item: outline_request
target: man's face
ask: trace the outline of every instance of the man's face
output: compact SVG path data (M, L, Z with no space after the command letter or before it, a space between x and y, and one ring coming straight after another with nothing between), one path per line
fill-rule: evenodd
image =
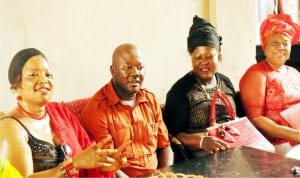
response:
M144 65L141 54L140 53L138 49L137 49L131 48L133 49L125 49L119 53L116 57L115 63L111 66L111 72L113 77L113 81L114 87L118 94L121 99L125 100L129 100L134 99L136 94L140 89L142 85L144 78L145 73L144 70Z

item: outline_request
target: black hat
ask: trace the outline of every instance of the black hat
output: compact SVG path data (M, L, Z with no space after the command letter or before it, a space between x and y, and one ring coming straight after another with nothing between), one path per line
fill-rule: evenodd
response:
M221 43L222 37L218 35L215 28L211 23L204 19L199 17L196 15L193 19L193 23L190 29L188 39L187 37L188 48L190 52L193 51L194 48L198 46L209 46L214 48L220 51L221 50L220 45L221 47Z

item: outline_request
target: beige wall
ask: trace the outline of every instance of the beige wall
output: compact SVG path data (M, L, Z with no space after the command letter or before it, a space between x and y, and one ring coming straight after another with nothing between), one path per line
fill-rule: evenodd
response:
M48 1L44 0L0 0L1 22L0 35L0 109L7 111L15 105L15 96L10 92L7 76L8 65L12 57L18 50L29 47L36 47L45 53L49 60L55 75L56 86L53 100L65 101L90 96L103 85L110 80L109 66L113 49L120 43L129 42L135 43L143 49L146 60L146 77L144 86L153 91L163 104L167 91L176 80L190 70L191 66L186 49L186 40L189 28L192 23L192 19L195 14L211 19L218 29L224 40L223 52L224 58L221 71L232 78L233 83L237 86L238 80L245 68L254 62L255 29L254 25L255 11L255 1L251 0L155 0L148 1L144 0L56 0Z
M236 88L238 90L238 83L241 76L250 65L256 63L255 58L255 54L256 50L255 46L256 42L255 37L256 19L256 0L230 0L230 4L228 0L215 0L218 2L215 4L216 12L216 26L223 37L223 43L224 45L222 49L223 57L222 67L220 67L220 71L227 75L231 80Z

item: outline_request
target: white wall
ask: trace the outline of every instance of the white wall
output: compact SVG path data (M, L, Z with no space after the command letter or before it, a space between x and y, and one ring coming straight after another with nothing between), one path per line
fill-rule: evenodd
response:
M175 81L192 68L186 50L186 40L193 16L197 14L212 19L211 14L215 14L215 22L225 40L223 48L224 56L222 71L231 77L236 85L240 75L254 58L255 37L253 33L252 19L254 14L253 0L216 0L215 6L209 5L211 0L88 0L0 0L1 19L0 26L0 110L9 111L16 103L15 96L10 91L7 76L7 71L11 59L18 50L29 47L35 47L44 52L51 64L55 77L56 86L53 100L65 101L90 96L102 86L110 80L109 66L111 62L111 54L116 46L125 42L132 42L138 45L143 50L146 60L146 77L144 85L156 94L162 103L165 101L166 92ZM237 12L239 16L238 20L234 22ZM231 7L230 11L222 6Z
M230 0L230 4L228 0L217 0L215 7L216 11L215 16L216 22L216 26L219 32L223 37L223 46L222 50L223 58L222 64L219 70L230 78L234 85L236 90L238 90L239 81L241 76L250 65L256 63L255 56L256 51L255 44L256 44L255 37L256 32L255 29L259 27L256 26L257 14L257 0Z

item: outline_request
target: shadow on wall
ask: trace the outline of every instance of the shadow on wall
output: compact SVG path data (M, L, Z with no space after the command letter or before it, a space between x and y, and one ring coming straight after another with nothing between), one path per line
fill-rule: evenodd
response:
M290 60L287 60L286 65L287 65L291 66L295 68L299 71L300 71L300 42L298 42L298 44L293 45L291 51ZM266 58L265 57L265 56L263 51L260 45L257 45L256 48L256 61L258 62Z

